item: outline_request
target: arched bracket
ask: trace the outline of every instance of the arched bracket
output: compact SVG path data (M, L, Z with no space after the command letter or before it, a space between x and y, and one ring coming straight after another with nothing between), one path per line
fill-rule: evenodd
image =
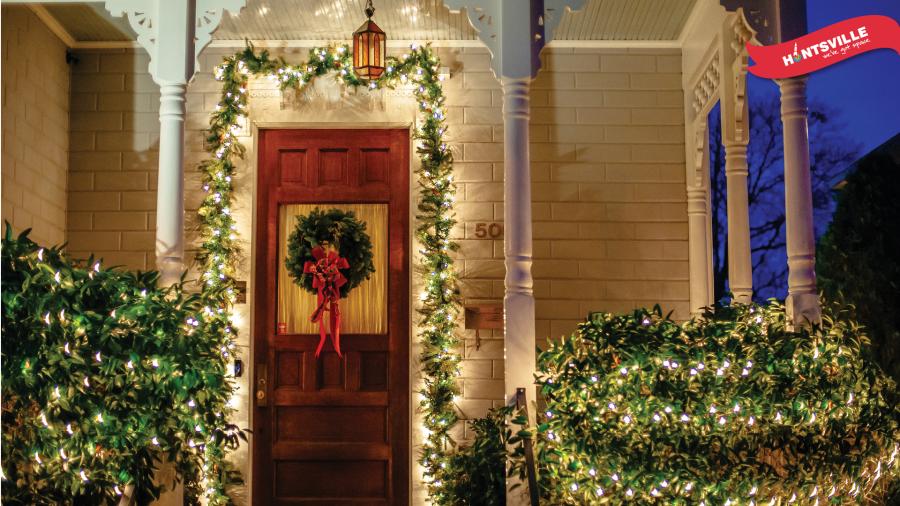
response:
M444 0L444 4L453 12L458 12L464 8L471 24L492 55L492 70L497 78L534 78L540 68L539 54L542 48L552 40L554 32L566 11L580 10L583 6L586 0L527 0L527 9L523 5L523 0Z
M759 43L766 45L778 43L799 37L807 33L807 21L806 0L720 0L720 4L730 12L734 12L739 9L743 9L748 25L756 33Z
M245 6L246 0L106 0L105 7L113 17L126 16L130 25L137 34L137 41L150 55L149 71L157 83L188 83L199 66L199 53L210 43L212 32L217 28L225 9L235 14Z
M732 57L730 76L731 76L733 108L733 126L731 134L736 141L745 143L749 141L749 125L747 99L747 70L749 62L749 57L746 47L747 43L759 43L756 37L756 33L746 18L744 8L738 8L735 14L728 23L726 35L730 35L729 41L730 45L730 53ZM723 54L726 54L726 48L723 48Z

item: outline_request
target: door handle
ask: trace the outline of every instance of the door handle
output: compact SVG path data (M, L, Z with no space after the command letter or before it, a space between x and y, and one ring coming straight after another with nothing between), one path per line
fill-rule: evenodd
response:
M256 377L255 394L257 407L267 407L267 363L261 363L256 365Z

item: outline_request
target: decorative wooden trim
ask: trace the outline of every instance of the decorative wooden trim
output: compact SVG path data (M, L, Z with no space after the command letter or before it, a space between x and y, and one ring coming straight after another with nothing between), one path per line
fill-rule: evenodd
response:
M68 32L44 6L40 4L31 4L30 7L34 13L47 27L53 33L69 48L73 48L77 43L70 33Z
M143 47L136 41L75 41L73 45L69 48L77 50L92 50L115 49L137 49Z
M749 62L746 44L755 40L756 33L749 24L744 14L744 8L739 8L730 22L731 36L730 44L735 56L732 66L732 70L734 94L734 132L736 140L745 142L749 141L748 122L744 116L746 111L746 88L747 70Z
M678 40L553 40L545 46L552 48L620 49L672 49L681 48L682 43ZM317 39L251 39L250 41L255 47L266 48L305 48L321 46L328 46L332 44L349 41ZM486 46L479 40L436 40L432 41L418 40L398 40L387 40L387 48L407 48L414 43L422 44L428 41L434 48L482 48ZM218 48L243 48L246 43L243 39L220 39L211 41L207 47Z
M541 65L539 56L541 49L552 41L554 32L566 11L575 11L583 8L585 0L532 0L527 8L504 0L442 0L443 4L452 12L459 12L464 9L469 22L490 52L492 69L497 79L510 78L535 77Z
M703 1L696 1L693 6L691 11L680 32L676 41L677 43L677 47L683 47L689 33L693 32L694 26L700 21L698 21L705 6Z
M150 72L156 82L173 80L173 76L169 75L174 68L178 74L182 70L168 60L179 57L185 48L194 55L194 61L187 64L184 70L187 71L186 80L190 80L196 68L199 68L199 54L211 40L212 32L217 28L225 9L236 14L244 7L246 0L197 0L193 6L188 4L186 13L191 19L183 20L180 9L176 17L173 12L163 12L163 8L169 6L160 0L106 0L105 5L107 11L114 17L126 17L129 24L137 34L137 43L146 49L151 59ZM167 42L160 44L161 38ZM156 60L165 61L164 65ZM179 75L176 80L182 80Z
M707 58L705 66L702 66L703 70L696 79L692 91L692 103L693 111L697 114L706 109L716 94L720 83L719 52L715 51Z
M693 186L700 188L704 188L706 179L703 174L706 167L705 161L708 155L708 151L707 147L708 141L708 123L705 115L697 118L694 123L694 135L693 144L694 156L693 161L694 177Z
M681 40L552 40L546 47L553 49L679 49L683 46ZM319 39L258 39L249 41L256 47L272 49L276 48L304 48L329 46L342 41ZM142 46L136 41L82 41L70 40L71 43L64 41L70 49L83 50L124 49L136 49ZM479 40L436 40L430 42L431 46L437 48L485 48L484 44ZM246 44L245 40L229 39L211 40L207 48L223 48L230 49L243 48ZM407 48L414 43L423 43L427 41L401 40L388 40L387 47L396 49Z

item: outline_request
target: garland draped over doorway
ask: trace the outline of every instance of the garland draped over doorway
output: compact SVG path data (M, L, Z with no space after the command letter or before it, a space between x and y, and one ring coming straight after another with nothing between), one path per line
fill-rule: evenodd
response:
M256 52L252 46L224 60L215 70L215 78L222 83L221 99L210 120L207 141L211 157L200 165L206 195L199 208L202 244L198 259L206 307L204 317L213 349L220 350L223 363L228 362L230 350L235 348L236 331L232 324L233 306L236 300L235 271L241 254L233 215L235 162L244 155L245 149L238 139L240 124L248 115L247 87L251 77L265 76L278 83L280 90L301 90L317 78L330 74L350 88L367 87L371 89L393 88L399 85L412 85L420 116L414 132L420 165L416 171L418 191L416 236L420 245L419 277L424 289L419 296L420 360L424 382L420 403L425 439L419 459L430 496L438 501L443 494L442 483L437 477L446 461L451 440L449 432L457 420L453 399L459 392L456 382L461 358L457 350L456 319L459 313L457 279L451 254L458 247L450 238L451 228L456 224L453 211L454 193L452 155L443 138L446 132L444 103L439 60L430 47L413 44L408 53L398 58L388 57L386 71L376 81L364 82L353 73L351 52L346 45L311 49L307 63L294 65L270 57L267 51ZM212 442L205 447L203 473L200 482L209 504L228 504L225 458L227 446ZM234 386L230 382L219 392L210 393L222 397L222 406L229 406Z

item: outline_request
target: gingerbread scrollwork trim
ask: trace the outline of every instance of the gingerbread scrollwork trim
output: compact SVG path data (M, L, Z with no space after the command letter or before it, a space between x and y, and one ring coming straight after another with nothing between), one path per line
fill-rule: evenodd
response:
M715 95L718 88L720 79L719 60L719 55L716 53L711 56L693 89L693 98L692 105L695 114L698 114L705 109Z

